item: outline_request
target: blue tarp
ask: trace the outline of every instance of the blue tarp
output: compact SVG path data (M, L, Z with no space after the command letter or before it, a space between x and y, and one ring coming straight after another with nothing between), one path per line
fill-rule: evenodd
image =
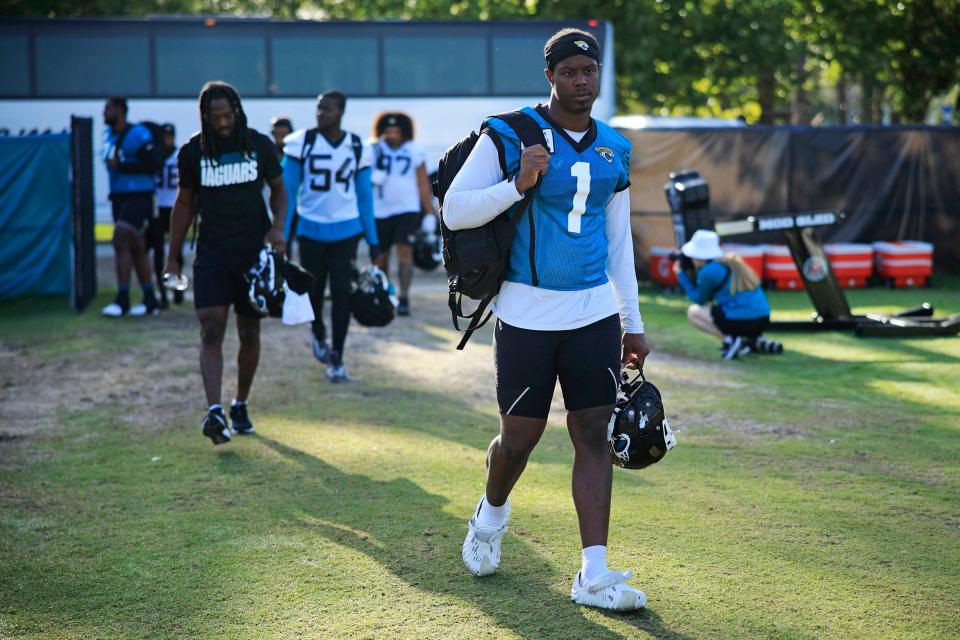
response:
M29 293L67 295L71 286L71 253L72 241L70 163L70 134L56 134L16 137L0 137L0 300Z

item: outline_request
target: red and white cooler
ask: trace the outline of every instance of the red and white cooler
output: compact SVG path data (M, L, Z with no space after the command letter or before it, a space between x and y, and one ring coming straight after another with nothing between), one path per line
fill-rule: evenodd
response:
M932 273L933 259L933 245L928 243L916 241L900 241L896 242L875 242L873 246L875 253L876 266L878 275L886 281L896 287L924 286Z
M824 245L824 250L839 284L842 288L857 288L866 286L868 280L873 272L873 246L868 244L846 243L833 243Z
M788 247L784 245L766 245L764 252L764 280L779 290L799 290L804 288L803 282L794 262L792 255Z
M678 250L672 247L652 246L649 251L649 256L650 274L653 281L664 287L678 287L677 275L673 271L673 267L672 262L669 258L670 254Z
M724 254L730 253L739 256L756 274L761 280L764 280L765 245L732 244L721 244L721 248Z

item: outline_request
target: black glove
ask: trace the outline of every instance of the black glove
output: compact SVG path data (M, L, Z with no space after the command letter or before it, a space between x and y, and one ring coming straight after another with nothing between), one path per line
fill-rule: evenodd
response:
M369 256L371 262L375 262L379 257L382 253L381 249L380 249L379 245L369 245Z

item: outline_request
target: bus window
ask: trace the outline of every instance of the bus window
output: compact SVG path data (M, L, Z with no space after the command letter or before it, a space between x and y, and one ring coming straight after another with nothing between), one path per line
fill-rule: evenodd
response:
M545 95L549 93L549 86L544 75L545 64L543 58L544 43L553 33L544 31L543 33L507 35L493 35L493 93L511 95Z
M147 95L150 91L149 66L148 59L149 51L147 35L117 35L98 33L72 35L60 34L42 34L36 36L36 69L37 95L42 96L64 97L68 96Z
M378 52L376 36L317 37L277 35L272 36L272 79L271 94L282 96L314 96L326 89L337 89L349 95L375 95L379 93Z
M28 35L17 35L3 29L0 33L0 94L7 96L24 96L30 94L28 44Z
M157 96L196 96L208 80L223 80L233 85L242 96L263 96L267 92L264 37L257 35L208 34L202 33L195 35L156 36L156 56Z
M412 33L384 37L384 86L386 95L483 95L488 93L487 68L487 39L481 35L456 34L432 35Z

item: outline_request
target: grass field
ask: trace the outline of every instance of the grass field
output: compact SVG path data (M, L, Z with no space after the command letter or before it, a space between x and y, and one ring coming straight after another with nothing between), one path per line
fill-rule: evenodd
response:
M0 638L957 638L960 628L960 339L860 339L840 333L781 335L788 353L721 363L713 341L685 325L683 300L644 291L640 300L654 351L646 372L660 387L680 444L661 464L640 472L615 471L610 566L638 573L632 582L648 591L649 608L636 614L614 616L569 603L569 582L579 565L579 544L569 485L571 450L558 409L515 494L501 573L485 580L467 575L458 556L467 518L482 489L484 449L497 428L488 330L480 333L463 353L456 352L442 293L414 296L414 315L379 331L354 330L347 362L363 381L331 387L310 355L305 329L265 325L263 359L250 409L259 434L214 449L196 428L203 404L196 364L197 334L191 308L177 309L154 319L102 320L95 309L74 316L60 300L21 300L0 305ZM856 309L891 310L929 300L942 312L960 312L960 281L953 279L932 290L851 292ZM803 294L775 293L770 298L780 318L809 314ZM225 400L233 390L235 339L228 340Z

